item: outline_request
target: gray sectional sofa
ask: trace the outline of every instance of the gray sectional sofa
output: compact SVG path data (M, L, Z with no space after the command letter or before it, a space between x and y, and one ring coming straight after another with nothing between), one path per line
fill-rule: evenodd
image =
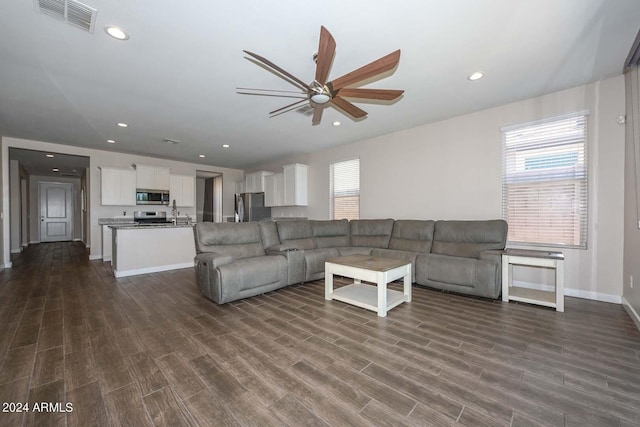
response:
M195 259L198 285L205 296L220 304L260 294L290 285L324 278L324 262L330 258L355 254L402 259L412 263L412 282L425 286L481 297L498 298L501 288L501 253L506 243L507 223L502 220L468 221L445 221L376 219L372 220L307 220L267 221L244 223L199 223L194 228L196 255Z

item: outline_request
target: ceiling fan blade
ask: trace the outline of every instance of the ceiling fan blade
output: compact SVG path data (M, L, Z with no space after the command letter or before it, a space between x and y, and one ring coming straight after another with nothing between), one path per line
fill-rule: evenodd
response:
M243 50L246 54L254 58L292 80L300 85L300 86L309 91L311 89L308 84L299 79L280 67L263 57L259 55L249 51Z
M321 26L320 38L318 52L316 61L317 65L316 69L315 80L323 86L325 85L335 53L336 44L334 38L324 26Z
M357 83L385 72L391 70L397 66L400 58L400 50L396 50L396 51L347 74L336 79L331 82L332 88L336 91L352 84Z
M265 93L243 92L245 91L236 91L237 94L248 95L257 96L278 97L286 98L301 99L308 99L308 96L304 95L305 94L295 95L289 95Z
M312 125L316 125L320 124L322 116L324 110L324 106L322 105L316 105L314 108L314 112L312 120Z
M336 95L331 101L331 103L351 116L356 119L362 118L366 116L368 113L351 103Z
M299 91L281 90L263 89L259 88L236 87L236 90L250 91L261 92L269 92L288 93L306 95L306 93L304 92Z
M283 112L288 108L292 107L307 101L307 99L302 99L304 100L297 101L291 104L287 105L283 107L270 112L268 113L271 115L278 115L275 113Z
M372 89L362 88L343 88L338 91L338 95L342 97L361 98L377 100L383 100L388 101L393 100L401 96L405 90Z

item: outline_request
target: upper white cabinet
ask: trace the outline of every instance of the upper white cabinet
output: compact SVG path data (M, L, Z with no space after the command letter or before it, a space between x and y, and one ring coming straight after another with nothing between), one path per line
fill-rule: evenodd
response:
M170 175L170 204L171 206L174 199L176 202L176 206L183 207L191 207L195 206L195 179L193 176L179 175Z
M275 207L284 205L284 173L281 172L265 177L265 207Z
M271 207L286 206L308 206L308 188L307 172L308 166L303 164L292 164L283 166L283 172L274 174L265 178L265 206Z
M135 165L136 171L136 185L138 189L159 190L170 190L170 178L169 169L160 167L137 164Z
M101 167L101 205L128 206L136 206L136 172L131 170L106 167Z
M250 193L265 192L265 178L273 174L272 172L264 171L260 171L252 173L245 175L245 192Z
M307 178L308 170L308 166L303 164L294 164L283 166L284 176L284 206L308 206L308 182Z

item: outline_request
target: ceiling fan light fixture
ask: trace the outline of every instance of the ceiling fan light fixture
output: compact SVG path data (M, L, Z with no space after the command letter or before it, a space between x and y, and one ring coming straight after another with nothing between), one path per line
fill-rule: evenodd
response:
M316 104L324 104L328 103L331 99L332 98L328 95L323 93L316 93L311 96L310 100Z

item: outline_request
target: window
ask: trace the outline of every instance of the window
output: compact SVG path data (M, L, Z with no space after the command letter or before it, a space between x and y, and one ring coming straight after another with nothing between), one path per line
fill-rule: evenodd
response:
M333 163L330 166L330 211L331 219L359 219L359 213L360 187L359 158L350 160Z
M533 123L503 128L503 217L509 224L508 241L512 243L586 248L587 238L587 206L588 184L587 151L587 113L583 112Z

